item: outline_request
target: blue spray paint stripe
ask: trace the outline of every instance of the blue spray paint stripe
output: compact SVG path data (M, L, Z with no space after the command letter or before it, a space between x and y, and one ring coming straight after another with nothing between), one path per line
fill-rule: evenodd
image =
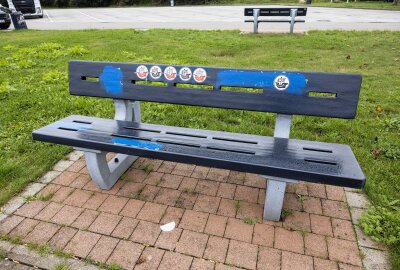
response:
M123 82L122 84L123 76L123 72L118 68L117 68L110 66L105 66L102 73L99 77L99 80L103 88L107 93L112 94L122 94L123 92Z
M268 88L275 89L274 85L274 81L277 76L282 75L287 77L290 81L289 86L286 90L280 91L279 92L301 95L305 89L307 83L307 79L302 73L280 72L251 71L229 70L218 72L217 77L217 89L221 86L227 86L263 88Z
M86 124L71 122L57 122L50 124L49 127L58 129L59 128L71 129L78 130L84 130L91 129L91 124Z
M150 150L160 150L163 146L162 144L140 140L124 138L113 138L112 141L115 144L125 145L138 148L142 148Z

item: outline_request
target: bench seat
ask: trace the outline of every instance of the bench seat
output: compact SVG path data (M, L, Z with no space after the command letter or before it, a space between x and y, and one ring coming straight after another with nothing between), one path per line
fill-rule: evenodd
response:
M160 159L240 171L304 181L314 182L354 188L360 188L364 185L365 177L350 147L346 145L329 143L233 133L166 126L127 121L121 121L73 115L32 132L33 138L37 140L67 145L78 148L114 152L130 155Z

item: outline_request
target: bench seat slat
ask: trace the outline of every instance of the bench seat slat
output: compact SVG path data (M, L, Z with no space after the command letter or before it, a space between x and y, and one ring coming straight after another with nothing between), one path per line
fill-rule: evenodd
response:
M140 156L220 168L229 169L297 180L323 183L355 188L360 188L364 185L365 177L350 147L346 145L269 137L253 135L175 127L113 120L73 115L37 130L33 132L33 139L49 142L63 144L71 146Z

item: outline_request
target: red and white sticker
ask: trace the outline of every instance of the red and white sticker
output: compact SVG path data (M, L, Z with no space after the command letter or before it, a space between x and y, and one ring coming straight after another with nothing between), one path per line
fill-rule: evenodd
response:
M190 80L192 76L192 72L190 68L186 67L182 67L179 71L179 75L180 79L184 81L188 81Z
M146 66L142 65L138 66L136 70L136 74L139 79L146 79L148 75L148 68Z
M172 66L168 66L164 71L164 75L167 80L174 80L177 76L177 72L175 68L175 67Z
M205 81L207 77L207 72L202 68L198 68L194 70L193 75L194 80L198 83L201 83Z
M154 79L158 79L162 76L163 72L162 74L162 69L158 66L152 66L150 69L150 76Z

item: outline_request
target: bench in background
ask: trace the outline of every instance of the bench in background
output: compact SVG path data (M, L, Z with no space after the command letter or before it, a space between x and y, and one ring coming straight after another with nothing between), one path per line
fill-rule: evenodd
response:
M268 181L264 211L264 219L280 220L286 184L299 180L355 188L363 188L365 177L350 147L346 145L302 140L289 139L292 115L299 115L341 118L355 118L362 76L355 74L273 71L203 67L75 61L69 63L69 81L71 95L87 96L113 99L115 106L115 120L73 115L44 127L33 132L33 139L72 146L84 151L88 169L93 180L101 189L110 189L138 156L260 174ZM144 101L231 109L278 113L273 137L204 130L141 123L139 101ZM115 158L107 163L106 152L118 153ZM208 85L207 89L198 89L199 85Z
M290 33L293 33L294 28L294 24L298 22L305 22L305 20L296 20L296 16L306 16L307 12L307 8L295 7L288 8L244 8L244 16L253 16L253 20L245 20L245 22L253 22L254 25L253 30L254 33L258 33L258 24L261 22L281 22L290 23ZM264 16L268 17L271 16L278 17L288 17L287 19L273 20L260 20L259 17Z

